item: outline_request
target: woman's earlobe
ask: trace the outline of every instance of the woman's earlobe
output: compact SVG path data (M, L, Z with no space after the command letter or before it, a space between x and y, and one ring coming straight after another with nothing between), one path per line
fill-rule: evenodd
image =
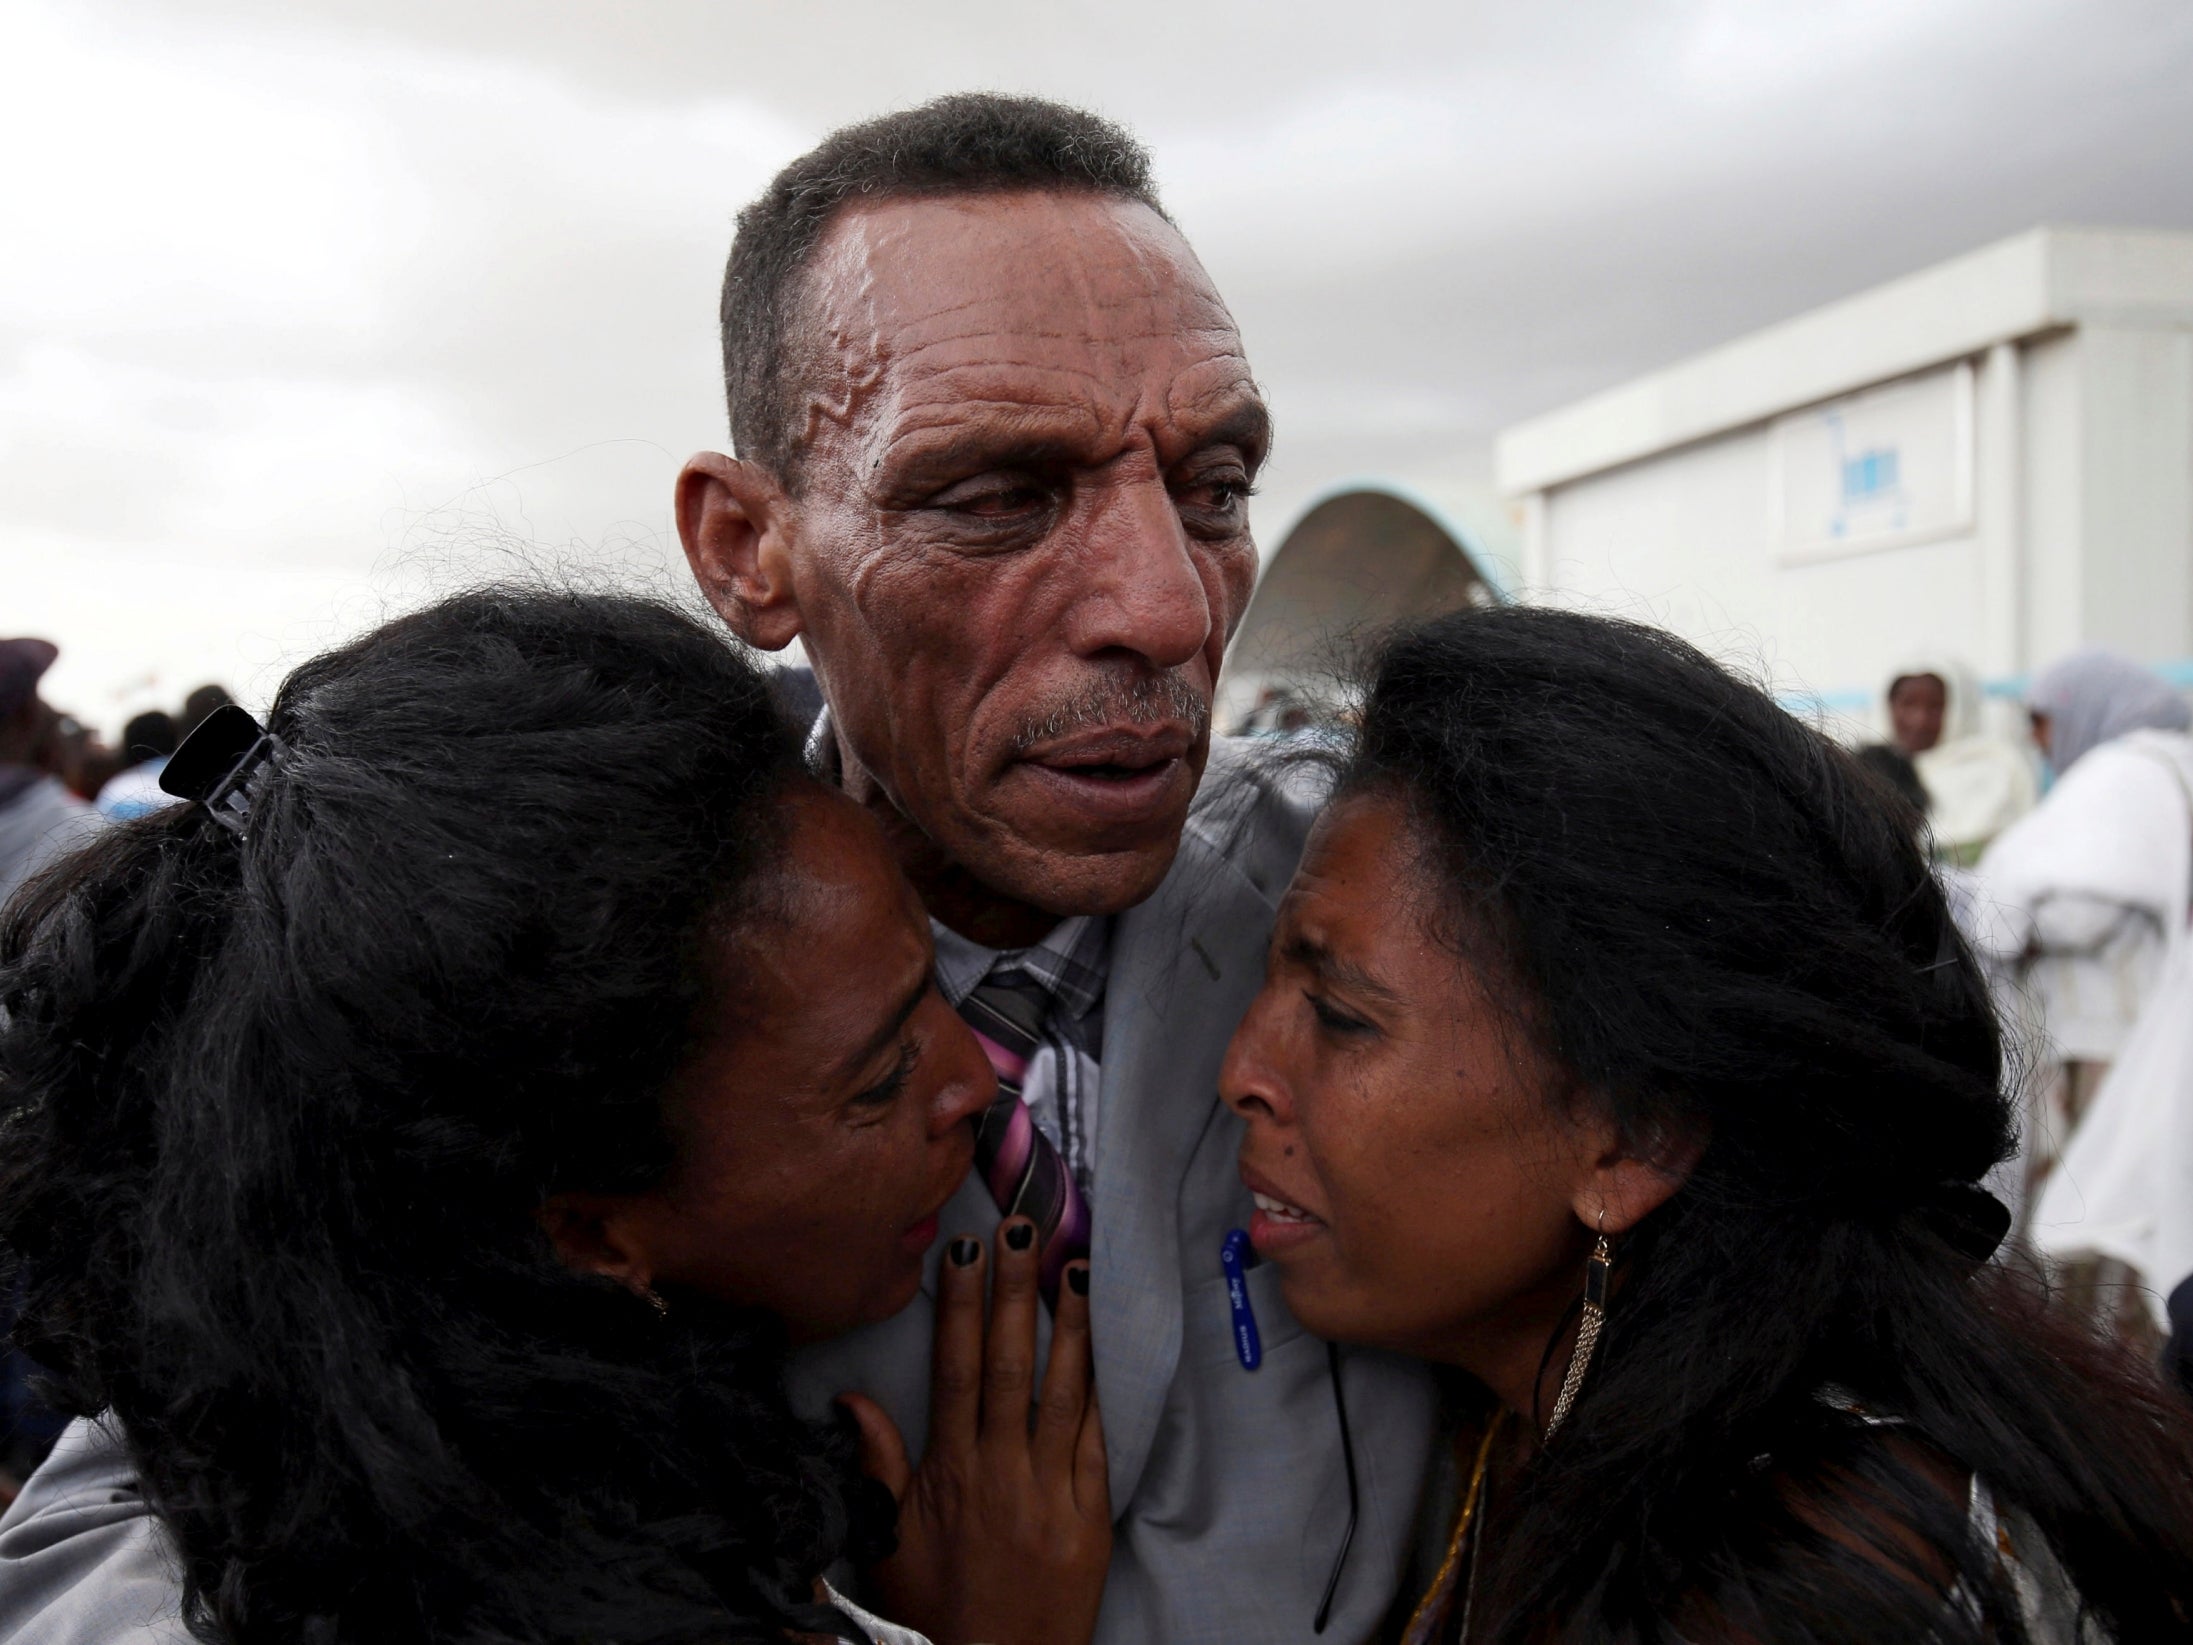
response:
M1645 1146L1618 1143L1605 1149L1576 1193L1572 1208L1580 1223L1611 1236L1628 1233L1669 1200L1684 1186L1706 1148L1708 1134L1701 1129L1694 1134L1662 1133Z
M535 1213L535 1219L549 1239L559 1261L572 1272L594 1274L616 1281L644 1298L652 1298L655 1269L633 1225L631 1197L572 1193L552 1195Z

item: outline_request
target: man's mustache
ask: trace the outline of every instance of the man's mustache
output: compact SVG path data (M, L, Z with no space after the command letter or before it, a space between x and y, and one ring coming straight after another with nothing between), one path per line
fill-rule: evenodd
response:
M1014 756L1083 729L1174 721L1183 722L1199 740L1210 726L1211 702L1175 669L1126 677L1113 675L1041 711L1016 732L1011 742Z

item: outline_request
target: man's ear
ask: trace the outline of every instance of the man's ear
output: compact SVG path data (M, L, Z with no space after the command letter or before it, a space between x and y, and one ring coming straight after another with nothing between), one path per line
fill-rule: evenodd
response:
M546 1200L535 1215L564 1266L576 1272L598 1274L616 1281L639 1295L648 1294L655 1276L655 1263L648 1250L638 1196L560 1192Z
M1644 1143L1620 1139L1609 1125L1599 1142L1595 1157L1572 1199L1573 1212L1585 1227L1611 1235L1626 1233L1660 1207L1684 1185L1703 1152L1709 1137L1704 1129L1660 1133Z
M780 650L801 632L802 622L792 582L788 499L776 480L755 464L717 453L700 453L689 460L678 477L674 499L677 525L690 568L704 595L734 633L751 645L770 651Z

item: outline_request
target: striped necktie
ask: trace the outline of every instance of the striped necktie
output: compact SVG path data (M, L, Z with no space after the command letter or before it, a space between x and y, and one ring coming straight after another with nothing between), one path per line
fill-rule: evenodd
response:
M1004 1216L1025 1215L1036 1225L1040 1252L1039 1283L1046 1302L1054 1305L1065 1266L1089 1254L1092 1222L1087 1202L1060 1152L1036 1125L1021 1095L1028 1067L1045 1042L1042 1028L1052 1003L1048 989L1024 970L1015 967L996 970L965 997L957 1007L977 1036L998 1077L999 1096L978 1122L974 1162ZM1062 1046L1056 1054L1072 1054Z

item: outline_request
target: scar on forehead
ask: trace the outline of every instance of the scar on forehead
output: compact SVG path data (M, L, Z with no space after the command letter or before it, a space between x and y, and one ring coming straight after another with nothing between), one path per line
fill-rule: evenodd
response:
M802 351L805 356L797 376L801 391L801 445L811 445L826 424L849 428L865 406L882 387L887 369L887 348L871 327L869 335L856 338L853 328L841 323L817 328Z
M835 231L826 234L792 304L782 363L798 399L801 444L811 444L826 423L849 427L884 380L892 350L879 312L877 271L857 241Z

